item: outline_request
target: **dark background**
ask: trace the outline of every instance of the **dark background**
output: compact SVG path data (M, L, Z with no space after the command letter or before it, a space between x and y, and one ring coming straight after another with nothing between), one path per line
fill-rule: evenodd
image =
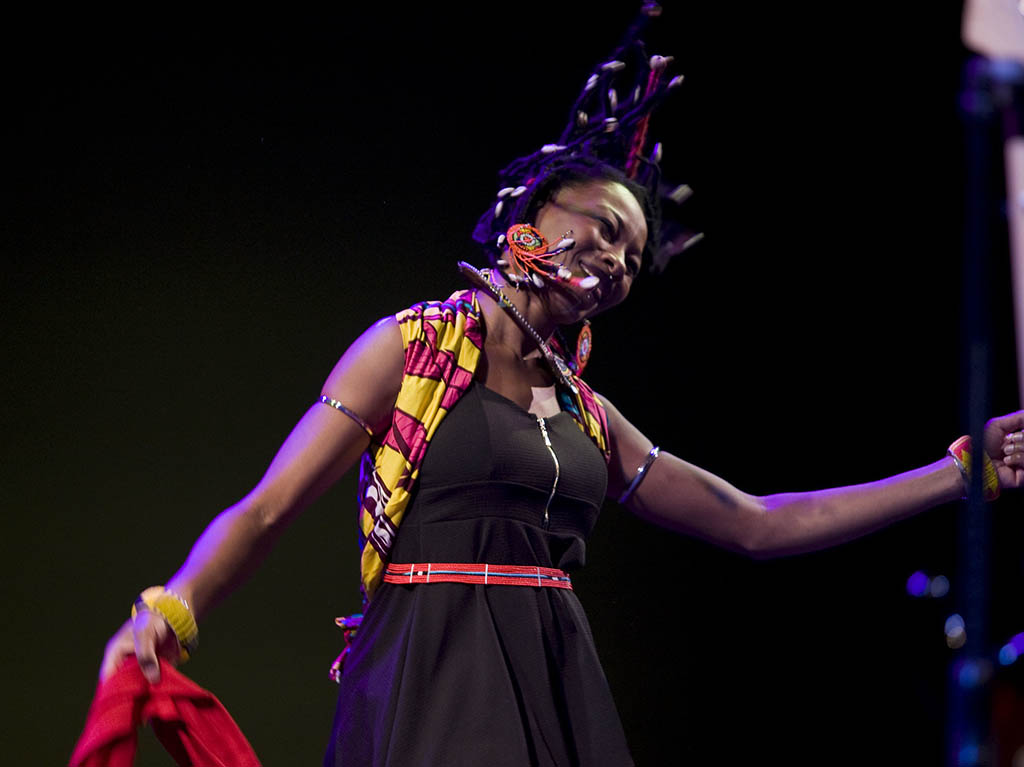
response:
M637 4L527 3L380 9L340 14L238 19L30 18L4 30L2 156L5 191L1 393L4 592L5 757L19 765L66 762L84 720L104 644L141 588L167 580L210 518L250 489L345 347L374 320L424 298L441 298L460 287L455 260L479 260L467 235L496 190L494 173L510 160L556 138L579 86L614 46ZM673 54L687 81L651 129L665 145L665 175L696 188L686 214L708 236L658 278L643 278L627 304L595 322L595 352L588 379L657 443L757 494L870 480L933 461L962 432L960 366L963 152L957 100L962 62L959 5L851 4L796 10L774 4L667 3L647 50ZM951 600L911 600L903 585L915 569L955 578L955 506L943 507L837 550L758 563L653 528L608 503L590 547L590 565L576 577L638 764L842 763L940 764L950 652L942 634ZM342 641L331 619L359 608L353 479L349 476L300 519L255 578L203 624L201 650L186 671L225 702L267 765L319 763L336 700L326 672ZM1022 630L1019 495L993 506L993 643ZM989 309L994 328L994 412L1017 408L1005 255L998 255ZM155 742L146 740L139 764L168 764Z

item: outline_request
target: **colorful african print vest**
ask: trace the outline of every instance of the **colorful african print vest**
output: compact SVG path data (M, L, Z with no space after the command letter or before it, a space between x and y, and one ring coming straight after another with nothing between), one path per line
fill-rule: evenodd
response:
M483 348L483 323L476 291L458 291L444 302L421 302L395 315L401 331L405 350L404 374L389 430L380 439L375 438L362 458L358 493L361 560L361 586L367 602L382 581L384 568L415 484L427 447L442 420L464 393L473 379ZM579 377L572 376L579 393L558 390L561 407L572 413L582 431L592 438L608 461L610 454L605 411L594 393Z

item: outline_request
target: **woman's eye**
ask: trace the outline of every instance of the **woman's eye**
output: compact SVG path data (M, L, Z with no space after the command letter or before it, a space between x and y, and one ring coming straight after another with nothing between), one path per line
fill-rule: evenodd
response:
M599 220L602 236L610 242L614 240L615 235L613 226L610 220L602 218Z

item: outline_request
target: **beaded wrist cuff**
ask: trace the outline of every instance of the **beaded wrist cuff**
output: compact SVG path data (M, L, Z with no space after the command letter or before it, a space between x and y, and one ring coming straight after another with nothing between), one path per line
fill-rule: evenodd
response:
M964 479L965 489L965 498L969 488L972 465L972 445L970 436L963 436L956 440L947 450L947 454L951 456ZM1000 494L1000 488L997 474L994 466L989 456L982 451L983 461L983 492L985 501L992 501L998 498Z
M198 646L198 628L193 614L185 599L176 593L161 586L154 586L144 590L136 599L131 612L133 620L140 610L147 609L157 613L166 620L174 633L181 647L181 662L186 661Z

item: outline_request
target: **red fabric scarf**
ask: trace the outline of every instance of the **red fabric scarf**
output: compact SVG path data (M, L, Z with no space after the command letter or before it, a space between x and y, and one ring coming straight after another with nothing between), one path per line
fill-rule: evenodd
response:
M134 658L128 658L108 680L99 683L90 708L85 727L69 763L71 767L132 767L137 747L137 728L150 722L158 738L178 764L194 767L259 767L260 763L247 740L226 710L213 694L200 687L166 663L161 664L161 681L152 685L146 680Z

